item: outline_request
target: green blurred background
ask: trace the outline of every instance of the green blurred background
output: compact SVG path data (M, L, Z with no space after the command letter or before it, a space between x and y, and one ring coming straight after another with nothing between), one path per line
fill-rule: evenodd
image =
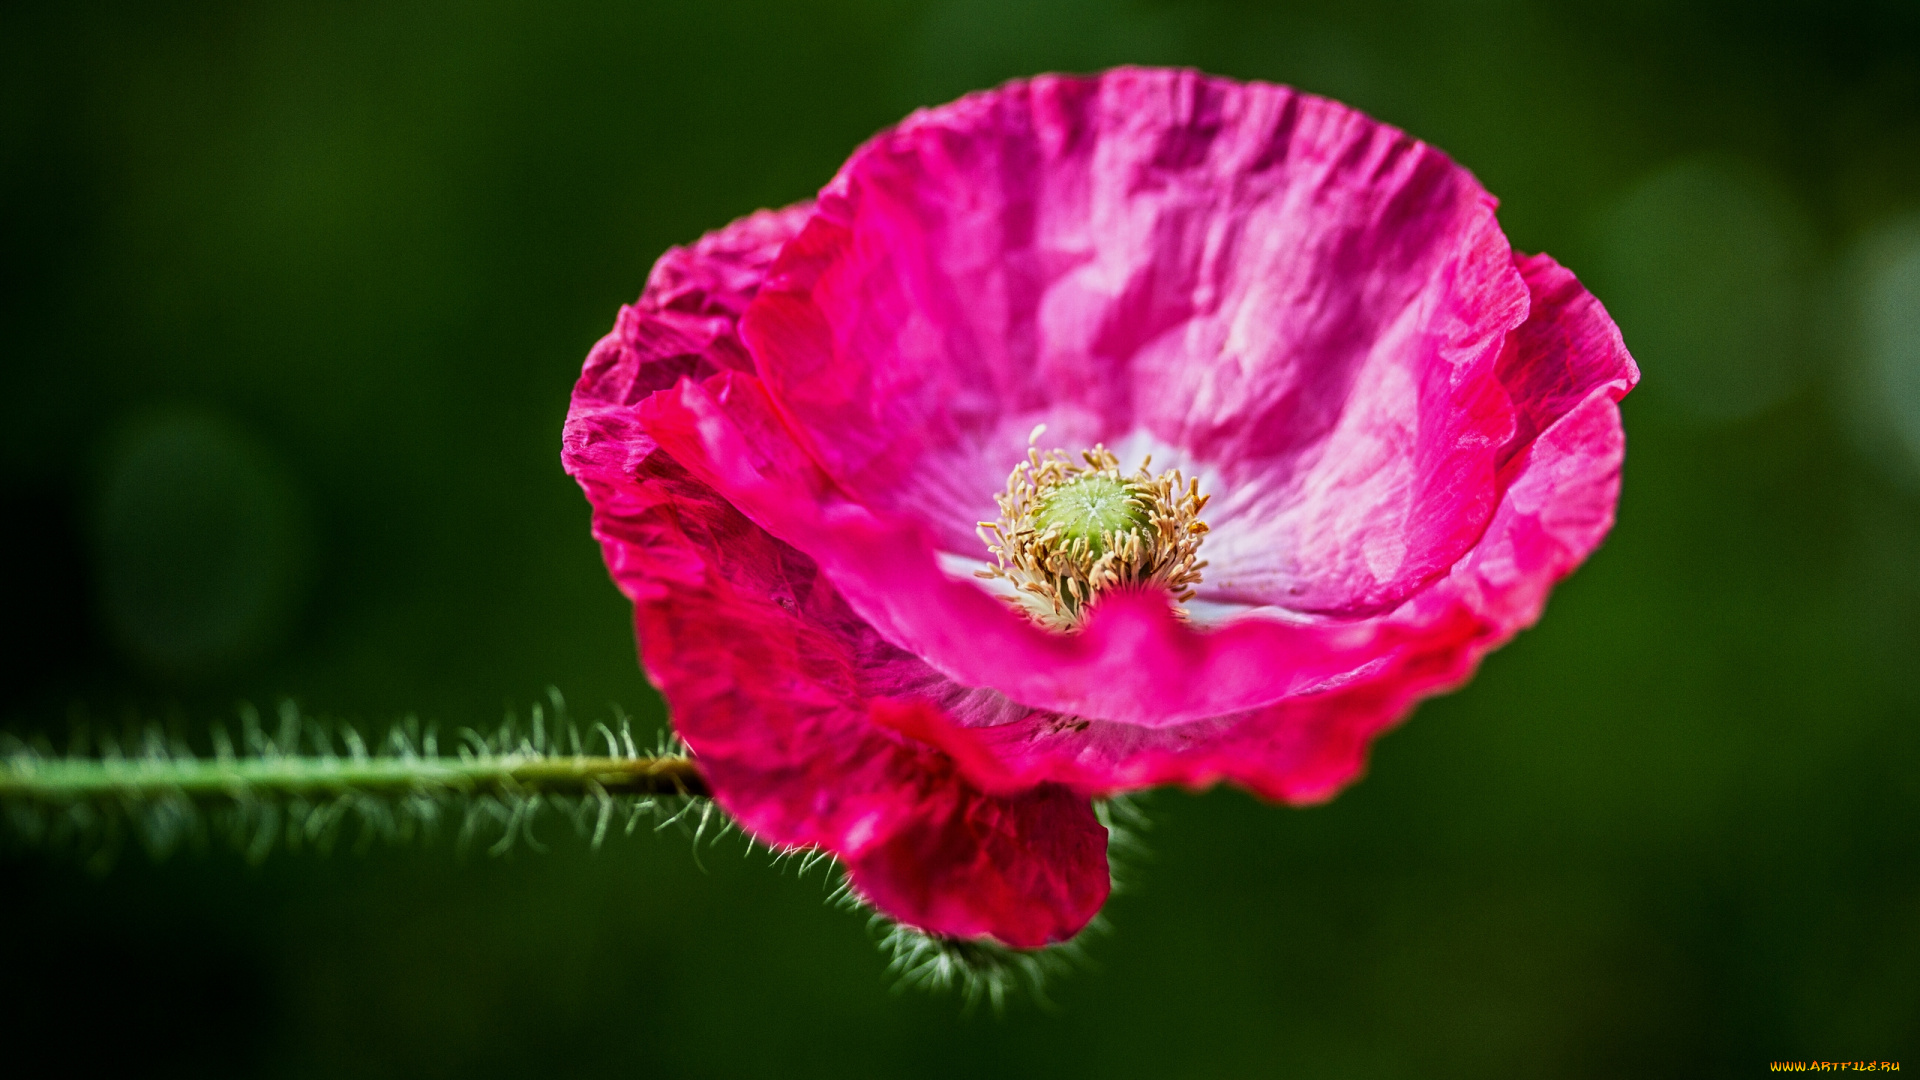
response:
M1351 102L1448 150L1498 194L1515 245L1560 256L1614 309L1647 376L1626 407L1631 445L1617 531L1533 630L1379 746L1366 780L1321 809L1270 808L1235 792L1153 796L1151 849L1087 972L1054 985L1055 1008L964 1015L954 1000L893 993L864 922L734 843L694 859L674 836L614 840L596 856L551 822L552 853L457 857L447 846L245 863L224 849L152 865L136 852L99 878L70 858L12 850L0 860L0 1026L10 1054L149 1076L1746 1076L1781 1058L1920 1060L1920 216L1920 13L1908 2L1547 3L1421 0L1260 4L994 0L711 3L7 4L0 18L0 724L61 738L75 719L161 718L188 732L279 696L375 726L410 710L448 726L491 723L556 684L591 719L620 702L650 727L661 709L636 669L627 614L587 534L587 506L558 465L559 430L579 362L663 249L753 209L807 197L861 139L909 111L1015 75L1141 61L1286 82Z

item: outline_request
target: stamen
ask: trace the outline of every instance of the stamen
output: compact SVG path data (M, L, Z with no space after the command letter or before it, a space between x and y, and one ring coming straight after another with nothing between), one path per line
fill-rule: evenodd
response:
M979 523L979 533L997 563L979 576L1009 580L1015 590L1014 605L1042 626L1067 632L1084 623L1087 610L1102 592L1119 587L1161 588L1181 603L1192 598L1206 563L1195 555L1209 528L1198 516L1210 498L1176 469L1150 474L1150 456L1133 475L1122 475L1117 457L1098 443L1075 464L1058 449L1044 454L1030 446L1027 459L1014 467L1004 492L996 496L1001 512L1000 521Z

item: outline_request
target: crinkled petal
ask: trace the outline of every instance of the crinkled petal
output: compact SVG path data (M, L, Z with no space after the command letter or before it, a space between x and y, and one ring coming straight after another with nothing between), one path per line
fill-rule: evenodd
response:
M742 326L763 379L822 467L854 498L878 512L916 518L950 551L979 555L975 531L1037 422L1049 424L1044 445L1159 445L1215 480L1208 592L1226 598L1346 615L1382 610L1443 573L1479 534L1492 510L1492 451L1509 436L1513 415L1492 368L1506 333L1523 320L1528 299L1485 190L1441 153L1343 106L1276 86L1207 78L1191 72L1124 69L1093 78L1039 77L919 114L860 149L821 196L815 220L781 258Z
M759 211L707 235L688 247L671 249L658 261L641 301L622 308L614 328L589 354L578 386L590 392L576 399L575 406L595 410L608 406L630 406L683 377L705 378L721 370L752 370L753 364L738 336L739 319L764 280L781 246L798 231L812 213L811 201L775 211Z
M1482 533L1498 499L1496 456L1517 422L1495 367L1508 332L1525 318L1529 296L1493 216L1493 199L1444 155L1339 105L1278 88L1162 71L1123 70L1092 79L1037 78L918 115L861 149L822 195L815 218L783 253L741 325L770 399L826 481L810 507L791 478L731 468L724 434L689 414L683 426L707 439L708 477L766 527L816 557L867 621L959 682L993 687L1032 707L1145 724L1177 723L1256 708L1347 676L1391 644L1366 622L1440 577ZM984 556L975 528L1039 422L1047 445L1139 445L1203 475L1214 498L1201 599L1255 605L1254 615L1213 631L1184 624L1155 603L1108 602L1075 642L1037 631L975 583L938 573L941 555Z
M774 846L819 847L843 858L855 889L894 918L929 931L1032 947L1073 936L1097 911L1108 891L1104 834L1084 797L1047 782L993 795L967 780L946 753L910 735L906 714L928 728L941 713L928 687L959 703L967 697L885 641L854 616L809 558L770 536L682 468L651 438L636 406L670 383L703 375L718 388L730 380L737 342L727 315L753 287L752 267L789 234L797 213L750 218L662 261L640 303L625 311L614 335L597 347L576 391L564 444L565 461L594 506L594 528L616 582L634 602L644 664L672 710L677 728L698 756L719 801L752 835Z
M1329 797L1360 773L1370 739L1402 719L1419 699L1464 682L1482 657L1540 618L1551 587L1587 557L1612 527L1625 444L1617 403L1638 380L1638 370L1606 312L1569 272L1544 255L1519 262L1533 296L1532 316L1509 340L1498 370L1523 418L1512 440L1501 451L1504 496L1486 535L1449 575L1386 620L1403 630L1401 645L1340 686L1244 712L1159 729L1101 720L1075 723L1037 712L1012 722L965 726L934 736L961 763L999 786L1051 781L1096 794L1173 783L1199 787L1227 780L1274 799L1307 803Z

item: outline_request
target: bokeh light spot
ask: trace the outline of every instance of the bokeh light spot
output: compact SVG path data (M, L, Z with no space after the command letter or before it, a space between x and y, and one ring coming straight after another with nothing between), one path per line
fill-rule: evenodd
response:
M106 619L117 640L144 665L164 675L189 678L214 674L262 653L276 641L294 613L309 549L301 498L290 477L264 446L215 414L181 410L133 422L112 444L96 513L97 569Z
M1908 218L1876 228L1861 241L1851 262L1854 273L1849 276L1859 360L1850 401L1857 433L1878 465L1909 483L1920 483L1920 219Z

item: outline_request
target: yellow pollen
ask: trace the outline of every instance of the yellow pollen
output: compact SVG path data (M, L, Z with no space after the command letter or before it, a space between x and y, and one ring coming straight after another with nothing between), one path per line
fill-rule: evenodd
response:
M978 576L1009 581L1015 589L1014 605L1041 626L1067 632L1082 626L1088 609L1102 592L1118 587L1163 588L1181 603L1192 598L1206 563L1195 556L1209 528L1198 516L1210 498L1176 469L1151 474L1149 457L1133 475L1122 475L1117 457L1098 443L1075 464L1064 452L1029 450L1027 459L1014 467L1004 492L997 495L1000 520L979 523L979 531L996 563Z

